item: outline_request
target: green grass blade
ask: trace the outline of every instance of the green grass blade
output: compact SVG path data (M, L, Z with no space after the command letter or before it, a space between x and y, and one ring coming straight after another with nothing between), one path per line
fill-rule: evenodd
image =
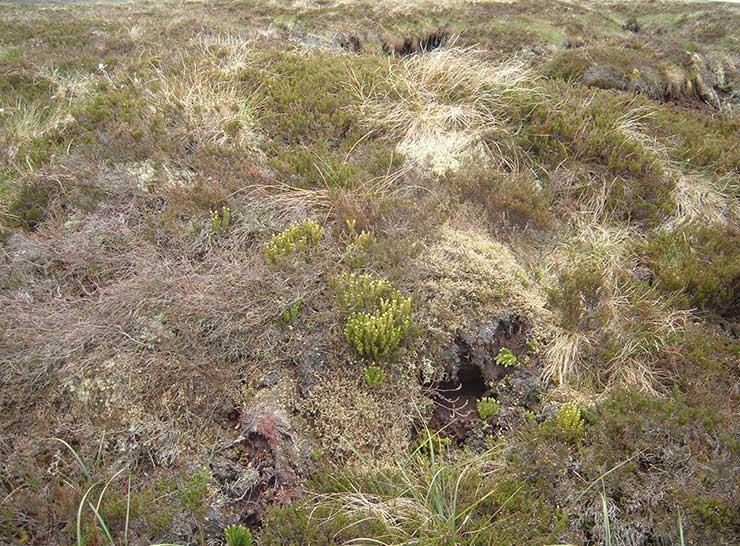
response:
M128 536L130 517L130 505L131 483L131 475L129 472L127 483L126 513L124 531L124 546L128 546Z
M91 510L93 511L100 526L112 546L115 546L115 542L112 537L111 533L110 533L104 520L97 509L88 501L87 503Z
M602 492L601 496L603 521L605 542L605 546L610 546L612 545L610 524L607 504L605 492Z
M60 438L51 438L61 443L66 446L76 460L81 469L87 478L90 479L92 478L91 474L88 470L81 457L80 456L69 443Z
M96 482L89 488L83 496L81 500L78 508L76 524L77 540L77 546L84 546L84 542L82 536L82 525L81 525L83 509L88 496L97 485L99 485L99 482Z

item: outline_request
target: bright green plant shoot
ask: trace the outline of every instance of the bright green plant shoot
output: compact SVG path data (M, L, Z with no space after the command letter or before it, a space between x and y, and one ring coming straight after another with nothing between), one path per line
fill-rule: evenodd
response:
M298 317L303 304L302 298L298 298L292 303L285 307L281 312L280 317L282 321L289 325L295 322Z
M345 337L361 356L377 360L387 356L397 348L401 340L410 327L411 301L407 298L388 300L381 299L377 309L372 312L361 312L352 314L348 319L344 331Z
M380 367L376 366L367 366L364 370L364 375L365 381L367 385L373 387L381 384L385 377L385 373Z
M303 251L309 248L317 245L323 233L323 229L314 220L306 220L299 223L293 224L281 232L276 234L265 244L264 249L267 259L272 263L276 263L282 258L297 251Z
M573 439L579 438L583 430L583 420L580 408L575 402L567 402L562 404L555 415L555 421L563 433L567 436Z
M496 364L501 366L508 367L515 367L517 364L517 356L509 349L505 347L502 347L497 355L495 360Z
M214 234L225 233L229 228L231 221L231 209L225 206L218 210L210 210L211 233Z
M489 397L483 397L477 401L476 405L478 413L481 419L485 421L492 417L496 416L500 411L500 403L496 399Z
M226 526L224 533L227 546L252 546L253 542L253 539L251 531L242 525L238 524Z

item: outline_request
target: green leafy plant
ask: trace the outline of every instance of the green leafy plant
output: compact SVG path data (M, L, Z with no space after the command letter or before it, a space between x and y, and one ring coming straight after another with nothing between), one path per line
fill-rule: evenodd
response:
M377 360L388 355L394 351L410 327L411 321L411 299L405 297L386 280L373 277L369 275L344 274L337 279L337 291L339 303L349 312L344 331L345 338L361 356Z
M502 347L499 352L495 359L496 364L501 366L508 367L514 367L518 365L517 356L509 349L505 347Z
M367 366L364 370L364 375L365 381L367 385L373 387L378 385L382 383L385 377L385 373L380 367L376 366Z
M500 403L496 399L489 397L483 397L476 402L476 407L479 415L482 420L486 421L490 418L495 416L499 414L500 410Z
M366 254L368 250L375 242L374 236L369 232L362 230L359 234L353 233L352 241L348 244L346 252L346 259L349 265L354 268L361 267L366 264L367 258Z
M564 434L573 439L579 438L583 431L583 419L581 411L578 405L574 402L566 402L560 406L555 415L555 422Z
M231 222L231 209L225 206L218 210L210 210L210 228L211 234L220 234L224 233L229 229Z
M363 311L368 312L377 308L382 299L391 300L403 298L389 281L366 274L359 275L354 273L340 275L337 279L337 295L340 305L350 313Z
M280 314L281 320L287 324L293 324L298 317L304 301L300 297L284 308Z
M401 339L406 333L410 327L411 305L411 299L401 298L387 300L381 299L376 310L372 312L360 312L354 313L348 318L344 332L345 337L360 355L375 360L385 357L398 347Z
M302 251L317 245L323 233L323 229L314 220L306 220L299 223L293 224L280 233L274 235L269 241L265 243L264 249L266 257L271 263L275 263L284 257L297 251Z
M242 525L238 524L233 524L226 527L224 531L224 534L227 546L252 546L253 542L253 539L251 531Z

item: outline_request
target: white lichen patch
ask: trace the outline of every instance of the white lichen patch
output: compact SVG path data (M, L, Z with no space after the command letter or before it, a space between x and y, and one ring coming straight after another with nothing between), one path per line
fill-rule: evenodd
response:
M109 413L117 411L126 406L129 398L125 392L126 378L122 373L125 364L117 358L111 358L102 362L98 368L87 370L80 375L71 375L64 384L67 391L81 404L88 407L93 406L98 413Z

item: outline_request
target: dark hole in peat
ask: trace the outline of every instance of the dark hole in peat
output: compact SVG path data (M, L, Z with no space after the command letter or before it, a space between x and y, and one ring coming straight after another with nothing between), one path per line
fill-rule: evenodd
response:
M448 437L461 442L479 419L476 402L486 392L486 383L480 369L473 364L462 362L455 379L431 386L430 396L434 403L434 411L430 423L430 428L434 431L439 431L442 436Z
M407 37L392 39L383 42L382 49L387 55L404 56L431 51L440 47L446 42L449 36L447 32L443 31L438 31L419 37Z

